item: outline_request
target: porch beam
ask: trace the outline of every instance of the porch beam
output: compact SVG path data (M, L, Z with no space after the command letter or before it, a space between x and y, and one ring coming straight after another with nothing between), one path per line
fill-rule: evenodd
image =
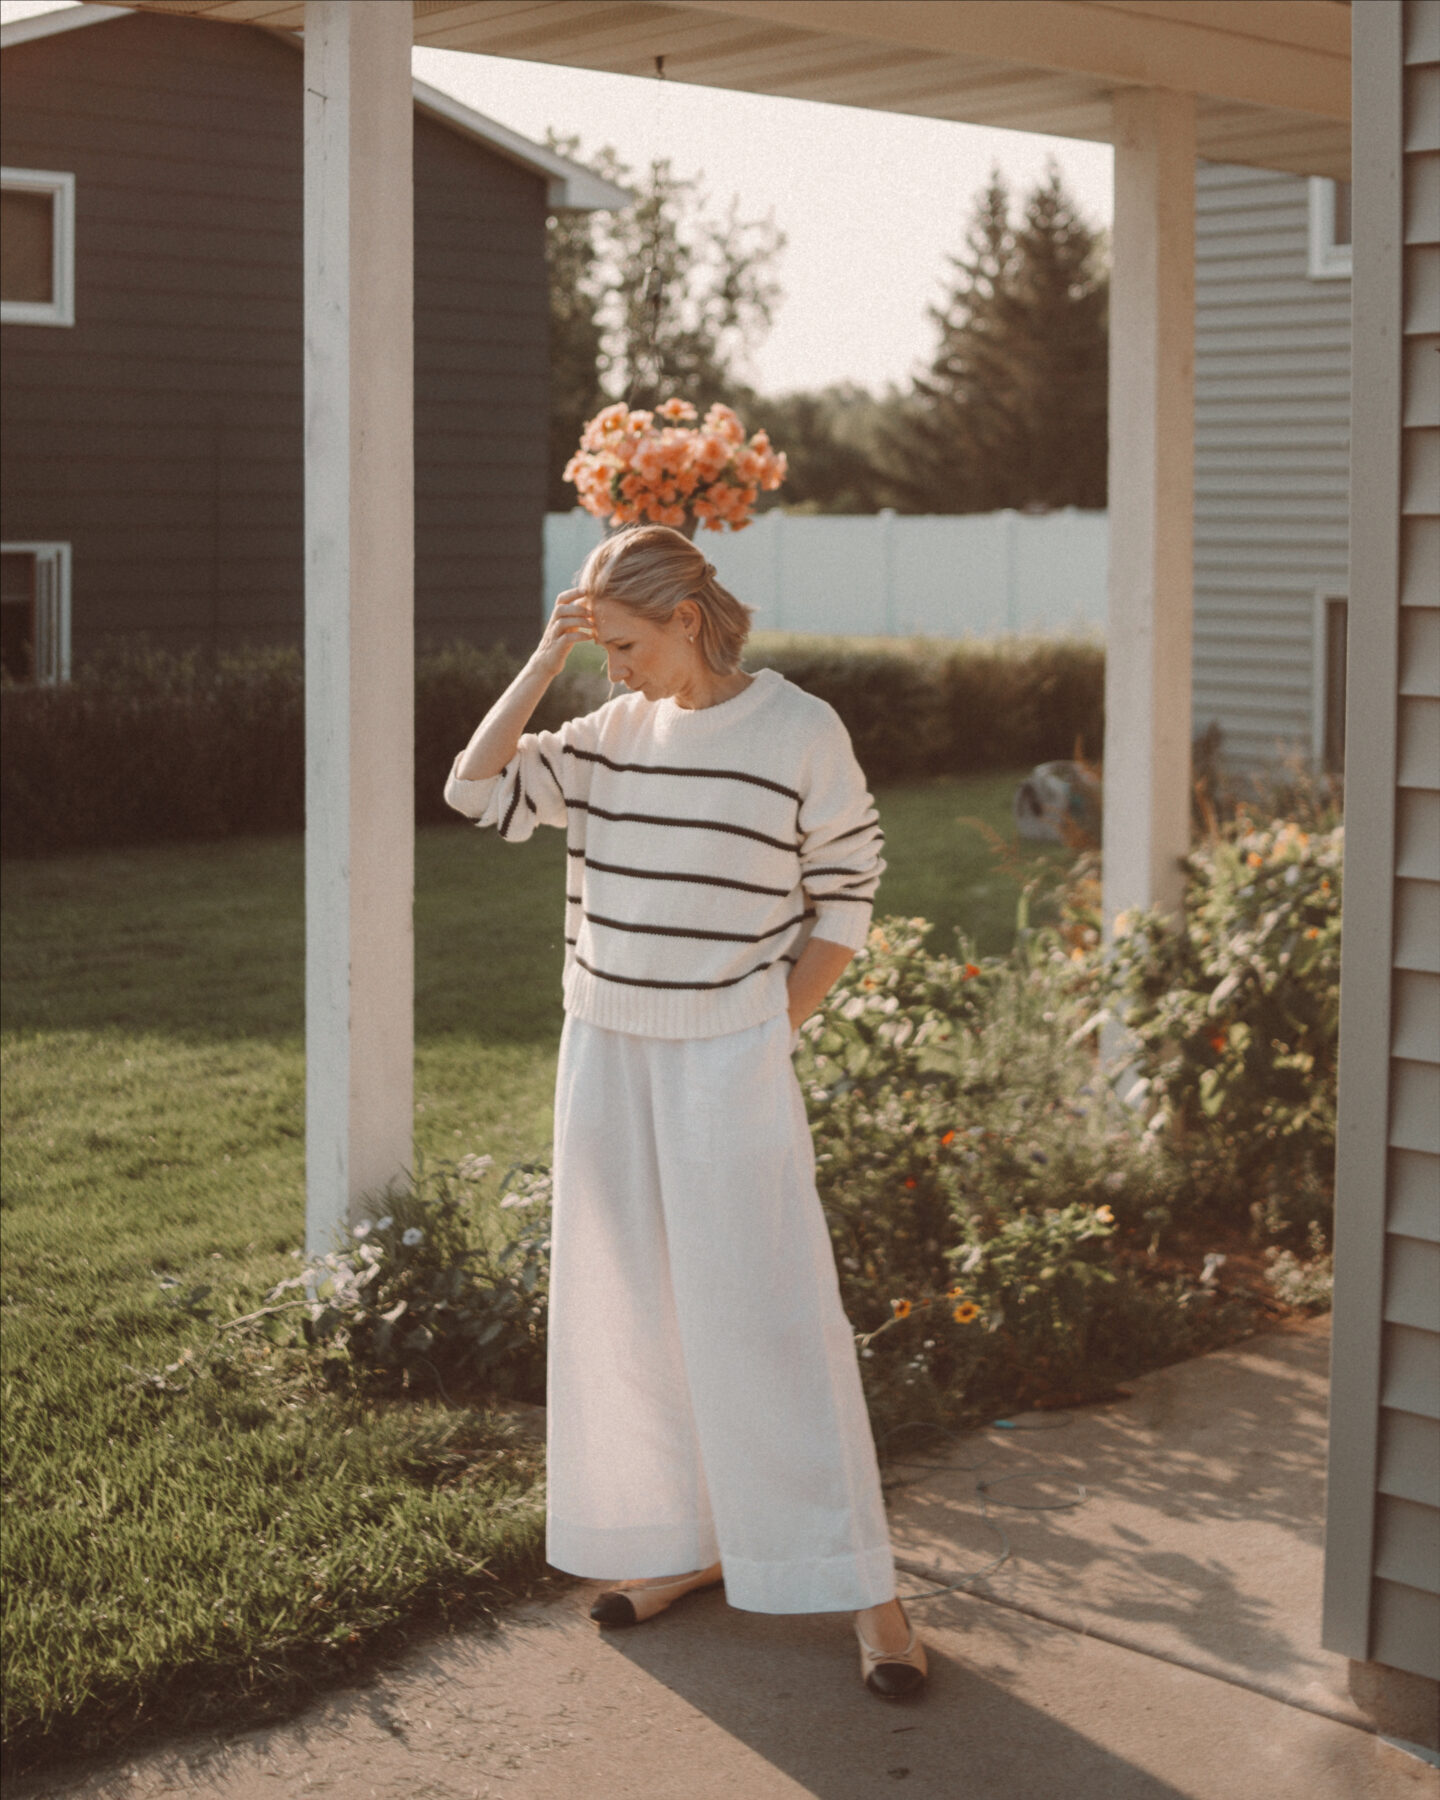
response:
M1150 89L1124 91L1114 97L1114 214L1110 314L1109 430L1109 554L1104 775L1103 908L1108 933L1126 909L1155 907L1173 916L1180 912L1190 815L1193 500L1195 108L1190 96Z
M413 138L410 7L307 0L304 41L304 382L305 478L307 1254L323 1253L364 1197L382 1190L410 1167L413 1123Z

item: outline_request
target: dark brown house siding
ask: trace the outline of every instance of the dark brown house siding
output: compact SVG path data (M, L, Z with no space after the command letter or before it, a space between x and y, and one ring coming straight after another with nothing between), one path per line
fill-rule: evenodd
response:
M299 640L303 614L302 343L302 59L294 45L254 29L143 13L15 46L0 61L0 141L6 166L70 171L76 176L76 322L73 327L3 326L3 539L72 544L72 640L77 664L103 644L140 638L171 647ZM530 643L538 629L548 396L544 181L426 116L416 114L416 294L417 632L422 642Z

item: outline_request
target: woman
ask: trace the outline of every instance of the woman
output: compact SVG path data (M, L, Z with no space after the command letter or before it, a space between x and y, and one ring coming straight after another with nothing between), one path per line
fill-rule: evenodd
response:
M855 1611L865 1684L886 1699L918 1693L926 1677L925 1653L899 1602L870 1426L814 1178L812 1142L790 1056L798 1031L866 938L883 836L843 724L829 707L768 670L750 676L739 667L750 618L694 545L667 526L640 526L602 542L557 604L537 650L454 763L446 801L513 842L546 823L568 830L565 1020L558 1075L549 1334L547 1560L580 1577L628 1577L597 1600L591 1615L606 1625L636 1624L723 1577L730 1604L757 1612ZM611 679L631 692L554 732L524 733L536 705L578 641L604 647Z

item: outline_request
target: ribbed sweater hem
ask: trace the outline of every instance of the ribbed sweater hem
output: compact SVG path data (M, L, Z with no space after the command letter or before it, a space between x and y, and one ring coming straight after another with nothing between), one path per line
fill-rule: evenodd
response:
M786 1011L789 964L779 963L724 991L647 989L609 981L572 962L564 977L565 1010L599 1028L643 1036L671 1039L711 1038L726 1035L758 1025Z

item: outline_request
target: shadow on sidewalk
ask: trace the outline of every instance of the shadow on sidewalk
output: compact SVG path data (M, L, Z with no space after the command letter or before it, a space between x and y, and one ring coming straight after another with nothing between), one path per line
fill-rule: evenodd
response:
M897 1555L956 1571L981 1569L997 1553L1002 1529L1011 1554L994 1574L971 1584L969 1592L1355 1722L1363 1722L1345 1690L1345 1660L1320 1648L1329 1344L1328 1319L1260 1335L1221 1352L1137 1377L1129 1400L1074 1412L1062 1426L1046 1414L906 1453L887 1466ZM977 1484L1005 1478L983 1493Z

